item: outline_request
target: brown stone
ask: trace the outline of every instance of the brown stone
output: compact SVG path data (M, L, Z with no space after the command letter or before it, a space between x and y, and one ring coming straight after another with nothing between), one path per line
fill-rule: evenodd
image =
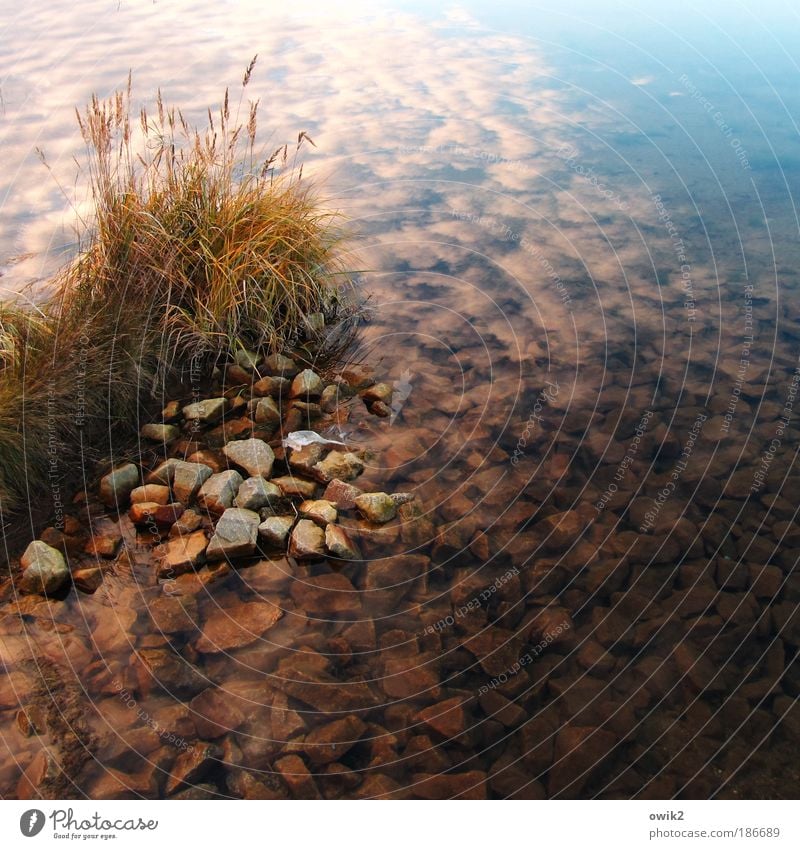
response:
M218 746L205 742L197 742L189 749L180 754L173 765L171 771L166 780L165 791L167 795L171 795L185 786L195 784L207 775L219 762L221 751Z
M312 763L318 765L326 764L340 759L355 745L366 730L366 725L361 719L354 715L350 715L343 718L316 728L307 734L302 745L304 751Z
M325 557L325 534L322 528L309 519L300 519L291 531L289 546L289 555L298 559L320 559Z
M478 770L463 773L435 775L421 773L413 775L411 790L417 798L433 800L446 799L458 799L481 800L486 799L487 774Z
M275 762L274 766L288 787L293 797L297 799L317 799L321 798L319 791L315 782L301 758L296 755L288 755Z
M364 493L359 488L351 484L345 482L338 479L334 479L328 483L323 496L324 499L336 505L339 510L351 510L355 508L355 499Z
M557 734L555 744L554 761L548 776L548 797L579 798L582 789L592 776L603 764L615 747L617 740L612 733L601 728L564 726Z
M245 717L232 695L217 687L209 687L193 698L189 704L197 734L202 740L213 740L236 730L245 722Z
M358 613L361 609L361 602L360 595L350 581L342 573L330 573L293 581L291 589L291 595L296 604L308 613L316 615L326 616L347 613Z
M169 539L159 550L158 571L158 577L168 579L190 571L203 562L205 552L207 545L207 540L204 532L200 530L190 534Z
M463 734L466 729L466 716L463 705L463 699L459 697L454 697L425 708L417 714L416 721L422 723L446 739L453 739Z
M215 653L237 649L255 642L282 617L282 610L275 605L265 601L241 603L229 609L214 608L204 625L202 634L196 642L195 646L201 653Z
M289 497L298 497L306 499L313 498L317 488L317 484L315 482L291 475L272 478L272 483L276 484L280 489L284 496Z
M146 607L146 613L152 621L154 627L160 632L171 634L194 631L198 629L198 612L196 599L192 596L177 596L164 594L152 600Z

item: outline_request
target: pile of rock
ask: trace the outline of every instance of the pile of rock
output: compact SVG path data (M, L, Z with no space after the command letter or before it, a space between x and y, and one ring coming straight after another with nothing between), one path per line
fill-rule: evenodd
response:
M263 361L249 354L227 368L218 396L166 404L159 421L142 426L143 457L152 456L155 462L123 462L102 476L97 493L101 506L124 516L153 542L157 573L160 578L174 577L208 563L280 551L300 560L359 560L362 556L359 540L369 540L372 532L398 517L398 509L412 500L408 494L364 493L351 483L365 470L365 451L350 451L342 442L321 439L293 450L283 448L283 440L294 431L324 427L347 420L349 400L359 396L369 411L379 416L389 416L392 387L375 381L369 368L355 365L326 383L320 375L279 354ZM126 529L121 521L118 527L104 518L94 522L90 503L85 523L68 516L61 529L50 528L23 553L19 586L25 592L53 594L63 590L70 580L83 591L93 592L102 581L102 560L115 558Z

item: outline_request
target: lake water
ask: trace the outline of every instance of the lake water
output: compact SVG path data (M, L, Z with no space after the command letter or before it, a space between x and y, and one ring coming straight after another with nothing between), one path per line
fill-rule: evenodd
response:
M62 768L58 792L77 796L161 796L183 791L176 774L214 795L433 796L659 798L788 797L798 793L800 538L797 527L800 342L798 299L798 16L785 3L677 5L608 3L462 4L444 14L415 4L353 6L344 12L306 5L295 16L258 2L129 4L91 1L69 10L38 1L3 13L0 46L0 286L36 300L55 269L75 253L74 217L88 209L74 109L123 85L131 68L136 102L149 104L157 87L196 122L259 54L247 97L261 98L261 133L270 149L305 130L314 140L303 166L329 204L345 212L355 234L353 261L372 296L357 352L396 386L394 415L381 421L356 411L341 429L347 440L375 451L362 486L417 494L426 512L417 534L390 533L369 543L370 558L404 555L397 586L372 593L367 562L342 571L361 594L348 610L316 610L300 591L247 570L206 583L186 602L190 622L164 629L151 611L160 592L151 574L114 575L97 594L18 608L6 589L0 639L6 671L0 686L0 795L13 797L45 748ZM223 653L204 651L199 633L213 620L265 602L285 608L282 622L247 645ZM299 737L331 721L354 716L334 731L359 740L338 758L314 760ZM24 737L15 720L20 705L44 704L48 733ZM328 702L291 688L312 666L336 692ZM297 580L333 572L324 565L294 574Z

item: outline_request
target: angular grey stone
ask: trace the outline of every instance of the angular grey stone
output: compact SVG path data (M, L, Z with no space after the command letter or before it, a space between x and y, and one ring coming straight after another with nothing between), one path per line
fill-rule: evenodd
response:
M20 562L23 569L20 582L21 589L25 592L42 594L55 592L65 584L69 577L70 573L61 552L51 547L41 540L37 540L30 543L21 557Z
M146 439L157 442L170 442L178 438L180 434L180 430L177 426L170 424L163 424L151 423L143 426L140 431L141 436Z
M152 484L168 486L172 483L174 474L175 466L179 461L174 458L170 458L161 464L152 471L148 473L145 479L145 484Z
M215 531L208 545L205 556L210 560L214 560L251 555L255 550L258 532L259 518L258 514L250 510L238 508L229 508L223 513L216 526Z
M266 543L278 546L284 546L295 520L294 516L271 516L266 519L260 524L258 529L259 535Z
M329 413L334 411L339 404L340 396L339 386L332 384L327 386L326 386L322 393L320 401L320 406L323 411Z
M219 398L207 399L190 404L184 407L182 412L184 417L187 421L196 421L205 424L213 423L221 418L227 407L228 403L227 398L221 397Z
M254 405L254 418L257 424L276 424L280 422L281 418L281 414L279 409L272 397L263 397L258 399Z
M260 358L257 353L243 349L239 349L235 355L235 360L238 365L243 368L252 370L256 368Z
M126 505L133 490L139 485L140 477L138 467L132 463L128 463L113 470L101 479L99 493L101 501L107 506L114 507Z
M361 559L361 554L357 546L353 542L342 527L334 524L328 524L325 530L325 544L329 552L336 558L347 560L356 560Z
M257 397L263 397L267 396L278 397L287 392L290 386L289 380L285 377L267 376L254 383L252 389L253 395Z
M254 438L238 440L227 443L221 451L230 462L243 469L251 476L260 476L268 479L271 474L274 461L274 453L268 444L262 440Z
M173 492L176 499L186 505L190 503L205 482L213 473L211 468L203 464L177 460L174 467L173 476Z
M378 492L380 493L366 493L355 498L355 506L366 519L372 522L380 524L386 523L395 517L397 508L393 499L386 493Z
M294 398L301 397L319 397L323 391L324 385L320 377L312 369L305 369L293 379L290 391L290 397Z
M298 559L316 559L325 557L325 535L323 529L310 520L302 518L295 526L290 536L289 549L289 554Z
M237 492L243 481L241 475L234 470L226 470L226 471L211 475L205 482L200 489L197 496L198 503L211 513L221 514L232 505Z
M298 373L299 369L294 360L280 354L276 354L268 357L265 362L264 366L264 370L271 374L278 375L282 375L286 377L292 377Z
M279 487L259 476L249 478L242 483L234 500L234 505L240 508L257 511L265 506L274 506L283 499L283 495Z

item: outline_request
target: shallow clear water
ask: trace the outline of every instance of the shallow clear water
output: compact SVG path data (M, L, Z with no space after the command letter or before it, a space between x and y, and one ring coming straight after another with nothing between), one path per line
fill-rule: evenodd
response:
M31 285L33 298L76 245L69 226L86 201L72 157L82 161L73 108L122 85L132 67L135 95L146 103L157 86L197 121L259 53L248 97L259 97L270 149L304 129L316 141L305 168L360 234L354 258L373 297L359 352L396 386L396 416L382 421L359 414L342 426L347 439L376 452L363 485L418 494L437 533L371 540L371 559L412 551L424 557L426 575L384 595L368 591L369 563L343 570L360 594L358 606L330 615L311 614L301 595L240 572L204 586L190 606L192 625L164 636L150 613L159 591L145 570L108 579L102 591L14 615L9 597L3 619L0 794L17 795L20 775L45 745L57 754L74 795L167 795L177 757L214 745L201 778L219 794L243 795L245 771L278 795L289 792L274 763L299 750L324 795L487 793L491 796L793 797L799 773L791 747L798 721L797 447L798 426L797 185L797 13L778 2L742 10L592 6L463 7L444 16L412 6L283 17L257 3L218 3L207 9L88 2L67 13L36 2L12 21L1 45L0 282L9 293ZM256 641L222 654L198 650L199 631L244 603L281 605L285 617ZM346 777L287 743L338 711L363 717L360 741L341 758ZM353 690L328 704L296 700L282 685L313 652L323 655L327 676ZM31 700L58 705L46 736L22 737L15 712ZM442 733L420 713L456 697L463 703ZM374 624L375 635L352 632L353 619ZM52 172L40 165L34 147L42 148Z

